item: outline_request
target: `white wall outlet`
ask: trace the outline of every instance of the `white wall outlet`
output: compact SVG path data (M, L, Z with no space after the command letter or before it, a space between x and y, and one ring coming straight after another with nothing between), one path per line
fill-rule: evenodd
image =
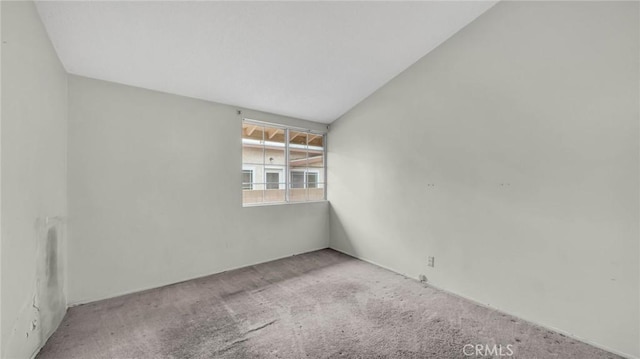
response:
M429 256L428 259L428 266L433 267L435 266L435 258L433 256Z

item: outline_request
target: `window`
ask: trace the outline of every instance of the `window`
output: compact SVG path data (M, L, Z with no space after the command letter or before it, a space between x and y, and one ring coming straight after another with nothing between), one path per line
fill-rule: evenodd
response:
M279 175L281 175L277 172L267 172L266 175L266 188L267 190L272 189L280 189L280 179Z
M253 170L243 170L242 173L242 186L243 190L252 190L253 188Z
M318 173L316 172L308 172L307 175L307 188L318 188Z
M291 170L291 188L318 188L318 172L308 172L295 170Z
M301 188L305 188L304 183L304 172L296 171L292 171L291 174L291 188L295 188L296 189Z
M312 131L270 124L249 120L243 120L242 130L243 166L242 178L243 200L243 205L316 201L325 199L325 134Z

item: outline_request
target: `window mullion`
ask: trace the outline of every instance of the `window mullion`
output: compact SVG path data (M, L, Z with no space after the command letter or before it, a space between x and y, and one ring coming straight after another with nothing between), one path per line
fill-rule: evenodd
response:
M309 132L307 132L307 139L305 142L306 146L306 155L305 160L306 166L304 170L304 200L307 201L309 200L309 138L311 137Z
M262 186L261 184L262 190L262 201L260 202L265 203L267 182L266 177L266 143L265 145L266 139L266 128L262 126L262 151L263 155L262 164L262 175L261 173L262 179Z
M323 157L323 183L324 181L323 188L323 199L327 201L327 178L328 174L327 167L327 135L323 133L322 137Z
M290 202L290 185L289 150L289 130L288 128L284 130L284 134L285 150L285 175L284 173L285 181L285 202Z

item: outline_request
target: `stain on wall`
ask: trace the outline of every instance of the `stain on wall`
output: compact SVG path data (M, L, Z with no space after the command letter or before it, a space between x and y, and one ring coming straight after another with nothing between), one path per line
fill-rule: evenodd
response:
M32 330L38 330L41 338L47 338L55 329L61 321L66 311L66 300L64 282L65 259L64 254L64 220L59 217L48 217L40 224L37 247L37 255L36 290L34 298L34 305L37 309L37 322Z
M29 299L15 315L6 343L10 350L4 353L2 358L28 358L40 349L52 333L56 330L66 313L66 301L65 272L66 268L65 245L65 221L63 217L36 218L33 228L32 246L35 260L32 265L35 270L34 280L30 284L25 282L25 287L30 289Z

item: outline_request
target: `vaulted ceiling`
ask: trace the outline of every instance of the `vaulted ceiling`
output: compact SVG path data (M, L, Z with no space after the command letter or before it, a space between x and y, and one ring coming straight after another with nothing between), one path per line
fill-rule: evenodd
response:
M330 123L480 15L496 3L492 1L369 2L363 1L345 2L305 1L295 2L234 2L173 1L165 2L125 1L39 1L36 6L63 65L69 73L320 122Z

